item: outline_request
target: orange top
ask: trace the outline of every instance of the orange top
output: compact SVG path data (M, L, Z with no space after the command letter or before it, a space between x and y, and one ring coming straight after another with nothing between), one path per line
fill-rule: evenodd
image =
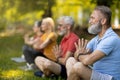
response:
M44 33L41 38L41 39L43 42L47 39L49 38L52 42L45 47L43 53L46 57L54 61L56 61L56 58L53 52L52 53L53 46L54 46L58 43L56 42L57 36L58 35L54 32L50 32L52 33L47 34L49 33Z

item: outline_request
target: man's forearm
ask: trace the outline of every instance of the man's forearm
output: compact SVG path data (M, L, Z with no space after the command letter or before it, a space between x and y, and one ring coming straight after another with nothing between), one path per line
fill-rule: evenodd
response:
M58 58L58 63L65 65L65 61L66 62L64 58Z
M86 54L84 55L80 55L78 56L78 60L84 64L85 65L91 65L90 58L89 59L90 54Z

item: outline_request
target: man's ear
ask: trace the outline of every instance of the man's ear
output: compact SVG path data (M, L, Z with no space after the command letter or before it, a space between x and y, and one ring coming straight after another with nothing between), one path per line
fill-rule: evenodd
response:
M101 20L101 24L104 25L105 25L107 20L105 19L107 18L104 18Z

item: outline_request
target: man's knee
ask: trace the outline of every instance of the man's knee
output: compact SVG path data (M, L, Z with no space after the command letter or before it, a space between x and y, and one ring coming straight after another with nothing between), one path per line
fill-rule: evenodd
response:
M35 64L38 64L40 61L41 63L42 57L39 56L35 58Z
M52 66L52 62L50 60L46 60L44 64L44 65L46 69L51 67Z
M68 58L69 59L65 62L70 62L74 60L74 57L72 57Z
M74 57L72 57L68 58L68 60L66 62L66 67L70 65L68 64L70 64L75 61Z
M43 57L39 56L35 58L35 62L36 64L40 63L44 64L42 65L47 68L51 66L52 64L53 63L49 60Z
M82 75L82 73L85 68L85 67L81 62L77 62L73 67L73 69L75 72L76 73L80 75L81 73Z
M72 57L68 58L68 60L66 62L66 68L73 67L73 65L77 62L74 57Z

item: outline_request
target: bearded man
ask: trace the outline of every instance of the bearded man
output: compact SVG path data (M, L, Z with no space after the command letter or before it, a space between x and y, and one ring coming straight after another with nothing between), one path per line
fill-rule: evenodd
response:
M40 56L35 59L35 62L38 67L42 72L43 70L43 74L41 74L41 78L44 75L50 77L54 77L52 78L56 77L56 79L59 75L60 76L66 79L67 73L66 75L66 71L65 64L66 66L66 61L69 57L73 56L75 51L76 51L75 45L73 45L77 42L78 42L79 37L72 31L74 26L74 21L72 17L68 16L63 16L57 19L59 20L57 21L58 25L57 27L58 33L59 35L63 36L62 41L61 39L60 45L57 45L53 47L53 52L55 56L57 59L57 61L56 62L50 59L44 58L45 57L40 57Z
M89 22L91 26L88 28L88 32L92 34L97 34L96 38L95 36L88 44L88 41L84 39L80 39L78 42L78 44L75 44L76 48L76 51L74 57L70 57L67 61L66 64L67 72L67 76L68 76L67 80L120 80L120 39L118 35L112 30L111 25L111 17L112 13L110 9L108 7L104 6L97 6L92 13L90 17L90 18ZM91 66L92 64L92 68Z

